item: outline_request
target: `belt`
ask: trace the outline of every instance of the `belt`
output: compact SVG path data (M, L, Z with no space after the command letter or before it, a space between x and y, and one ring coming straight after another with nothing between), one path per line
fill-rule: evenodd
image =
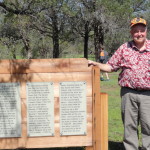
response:
M143 92L150 91L147 89L135 89L128 87L122 87L125 88L136 91Z

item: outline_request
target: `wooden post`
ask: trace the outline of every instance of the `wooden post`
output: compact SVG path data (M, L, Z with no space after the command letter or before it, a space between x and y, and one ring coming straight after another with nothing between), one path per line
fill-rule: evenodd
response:
M100 150L108 150L108 95L105 93L100 93L100 121L101 119L100 123L101 121L100 126L100 134L101 134L100 136L101 146Z
M100 73L99 68L95 67L93 67L93 75L92 79L93 83L93 148L95 150L108 150L108 95L104 93L100 93ZM86 149L90 150L89 149L91 150L92 148Z

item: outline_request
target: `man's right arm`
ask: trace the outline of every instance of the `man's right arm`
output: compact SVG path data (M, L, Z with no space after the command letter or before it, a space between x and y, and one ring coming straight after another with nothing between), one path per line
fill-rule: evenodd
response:
M111 66L108 64L104 64L97 62L89 60L88 61L88 65L90 66L91 65L99 67L101 71L108 72L112 72Z

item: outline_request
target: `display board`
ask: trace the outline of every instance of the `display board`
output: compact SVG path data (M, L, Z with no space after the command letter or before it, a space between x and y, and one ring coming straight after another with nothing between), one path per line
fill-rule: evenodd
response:
M89 67L86 59L83 58L79 59L41 59L19 60L1 60L0 71L0 120L0 125L1 129L0 134L0 149L35 148L69 147L79 147L83 146L87 149L107 150L108 145L107 132L107 94L100 94L99 69L94 67Z

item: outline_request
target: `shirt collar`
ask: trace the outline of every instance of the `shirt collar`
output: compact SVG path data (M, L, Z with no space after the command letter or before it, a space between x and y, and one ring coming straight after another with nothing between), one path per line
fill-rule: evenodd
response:
M145 39L147 40L145 41L146 43L145 47L146 45L146 49L142 51L150 51L150 40ZM135 46L134 41L130 41L130 44L131 48L138 51L138 48Z

